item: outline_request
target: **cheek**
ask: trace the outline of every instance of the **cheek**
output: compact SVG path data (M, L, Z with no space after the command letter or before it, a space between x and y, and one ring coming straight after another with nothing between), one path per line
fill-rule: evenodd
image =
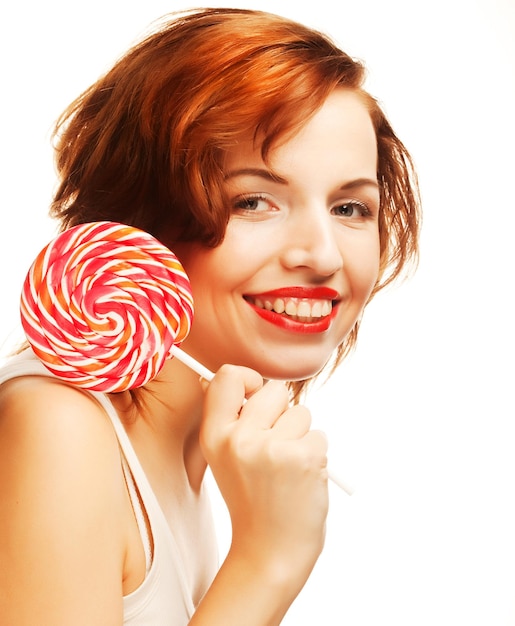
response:
M229 292L238 285L245 273L245 258L239 258L227 253L227 249L222 246L214 249L203 250L184 262L185 270L189 277L195 301L201 302L207 298L221 297L221 294ZM250 255L246 254L247 261Z
M352 291L366 300L376 284L379 274L380 254L379 237L372 237L358 243L360 245L348 246L344 255L344 265L347 269L347 274L352 284Z
M223 242L216 248L200 250L190 258L190 262L186 268L187 273L190 267L190 281L200 284L211 290L222 286L227 289L235 288L255 274L258 268L262 266L266 253L265 242L257 237L253 229L243 228L230 222L227 228Z

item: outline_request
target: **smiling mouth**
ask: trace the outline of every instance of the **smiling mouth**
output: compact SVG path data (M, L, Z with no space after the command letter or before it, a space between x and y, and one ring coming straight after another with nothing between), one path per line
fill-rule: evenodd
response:
M265 299L258 297L252 297L246 296L245 299L259 309L272 312L295 321L306 323L318 322L322 319L330 316L333 309L333 301L328 299L296 298L292 297L286 298L279 297L272 299Z

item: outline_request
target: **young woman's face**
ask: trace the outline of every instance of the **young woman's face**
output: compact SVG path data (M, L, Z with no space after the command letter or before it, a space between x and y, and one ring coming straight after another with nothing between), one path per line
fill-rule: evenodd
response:
M225 164L225 183L233 211L223 243L214 249L182 244L175 249L190 278L195 302L195 317L191 333L183 344L184 349L214 371L225 362L256 368L265 378L292 380L308 378L318 372L355 324L376 282L379 264L377 149L375 133L367 110L357 94L340 88L332 94L318 112L294 137L273 151L267 165L251 141L241 143L227 158Z

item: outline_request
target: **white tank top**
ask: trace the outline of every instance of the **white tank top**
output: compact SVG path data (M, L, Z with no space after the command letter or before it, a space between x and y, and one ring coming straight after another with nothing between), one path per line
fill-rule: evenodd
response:
M103 407L111 420L117 436L124 460L124 471L147 557L147 574L142 584L134 591L123 598L123 625L128 626L186 626L194 613L192 591L188 586L182 558L174 537L137 457L124 428L109 398L103 393L89 392ZM27 375L36 375L53 376L37 358L31 350L27 349L22 353L10 359L0 369L0 384L10 379ZM150 554L149 541L139 502L134 485L139 493L149 521L154 547L152 556Z

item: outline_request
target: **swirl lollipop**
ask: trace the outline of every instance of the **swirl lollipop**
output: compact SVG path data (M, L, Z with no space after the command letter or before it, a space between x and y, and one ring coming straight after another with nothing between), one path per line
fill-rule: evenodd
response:
M24 282L21 300L21 321L28 340L36 354L47 368L61 379L83 388L106 392L121 391L141 386L156 376L170 355L174 344L181 342L189 332L193 316L193 300L187 275L175 255L150 234L129 226L112 222L95 222L77 226L65 231L44 248L33 263Z

